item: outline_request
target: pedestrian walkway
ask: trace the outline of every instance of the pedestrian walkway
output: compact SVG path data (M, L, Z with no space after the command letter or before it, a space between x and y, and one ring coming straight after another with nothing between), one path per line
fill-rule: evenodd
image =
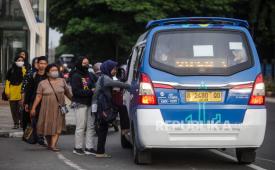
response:
M21 137L23 133L22 130L23 129L12 129L13 125L13 122L12 117L10 111L9 105L5 104L1 104L0 107L0 137Z

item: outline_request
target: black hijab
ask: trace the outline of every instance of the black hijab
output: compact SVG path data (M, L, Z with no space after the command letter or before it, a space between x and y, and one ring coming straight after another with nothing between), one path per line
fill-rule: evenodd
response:
M15 62L20 58L24 59L22 58L24 57L17 56L14 60L14 61L11 67L8 71L6 76L6 80L9 80L12 86L13 85L20 85L18 84L22 83L23 79L23 74L22 67L18 67Z
M76 67L76 71L81 74L86 76L89 75L88 67L84 67L83 68L82 63L84 59L88 59L88 58L84 56L85 57L79 57L76 62L75 67Z

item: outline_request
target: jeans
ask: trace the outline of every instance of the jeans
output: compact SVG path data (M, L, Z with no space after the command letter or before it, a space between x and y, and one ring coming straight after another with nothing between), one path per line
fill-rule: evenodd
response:
M87 150L88 149L92 149L96 148L96 135L94 123L95 119L95 116L91 114L91 107L84 105L80 104L76 104L78 105L74 108L76 118L76 122L75 139L75 148L77 149L81 149L83 148L85 133L85 129L86 131L86 137L85 142Z

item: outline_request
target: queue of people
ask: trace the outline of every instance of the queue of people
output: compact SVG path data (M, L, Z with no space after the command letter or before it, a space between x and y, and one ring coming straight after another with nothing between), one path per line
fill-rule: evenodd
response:
M80 57L76 60L75 67L70 74L70 83L71 89L60 73L59 66L55 64L48 64L47 56L42 56L34 58L31 66L28 62L28 55L26 51L22 51L15 59L11 67L8 71L6 77L4 93L9 101L11 111L14 124L13 129L23 128L24 133L23 140L33 144L37 143L45 147L49 150L56 152L61 151L57 146L58 140L62 131L66 130L65 121L65 117L68 110L65 101L65 97L72 101L71 106L74 112L76 121L76 126L74 142L73 153L79 155L93 155L98 158L110 158L111 156L105 153L105 146L109 126L116 118L118 113L120 114L121 130L124 132L129 129L128 120L126 113L121 111L123 108L115 104L112 99L112 93L114 87L129 90L130 85L113 79L116 76L118 63L111 60L108 60L102 63L96 63L93 67L94 72L92 74L89 70L90 63L88 57ZM31 132L32 142L29 141L30 134ZM33 130L29 131L30 127Z

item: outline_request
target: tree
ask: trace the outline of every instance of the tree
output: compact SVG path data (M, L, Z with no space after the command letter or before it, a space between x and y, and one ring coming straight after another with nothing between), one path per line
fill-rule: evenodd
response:
M274 58L275 52L275 18L274 20L275 14L275 1L273 0L245 0L235 4L236 8L242 9L243 10L238 10L236 11L234 16L239 17L240 17L249 21L250 25L250 30L252 34L257 47L259 53L261 57L261 59L266 59L270 60L270 59Z
M183 16L202 15L207 11L210 16L216 14L223 15L224 11L230 13L233 9L229 6L235 0L202 0L198 1L194 0L183 1L171 0L164 1L160 0L139 0L141 1L133 0L73 0L69 1L63 0L56 1L52 0L50 3L50 23L51 27L56 28L64 34L61 40L62 49L72 53L81 54L87 54L94 57L94 60L100 60L114 57L120 61L126 58L139 35L140 34L145 31L144 27L149 20L170 17Z
M61 42L62 48L59 48L60 52L63 50L77 54L87 54L93 58L93 61L103 60L109 58L114 58L120 61L125 60L130 52L131 48L135 43L139 35L144 32L146 23L151 20L170 17L191 16L217 16L232 17L248 19L256 36L256 42L259 44L263 42L274 43L274 26L273 33L270 32L271 28L270 23L275 23L270 18L274 13L274 3L270 0L245 0L241 1L235 0L186 0L182 1L174 0L97 0L57 0L50 0L50 26L59 30L63 35ZM273 39L269 38L272 33Z

